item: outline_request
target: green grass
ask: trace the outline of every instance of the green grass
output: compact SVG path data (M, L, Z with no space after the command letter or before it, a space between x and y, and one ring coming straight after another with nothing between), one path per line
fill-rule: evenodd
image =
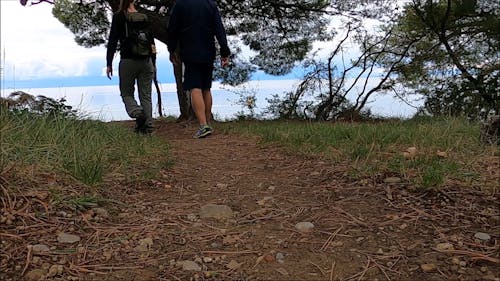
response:
M8 164L23 165L35 165L43 171L55 171L69 175L81 182L88 185L95 185L100 183L109 171L133 171L138 165L146 171L157 171L169 162L168 157L169 147L165 142L153 137L147 137L134 134L131 130L120 125L88 120L80 120L72 118L49 117L24 113L16 114L3 110L0 114L0 145L1 149L0 170ZM142 164L147 161L147 165Z
M374 123L323 123L280 121L268 121L221 123L218 127L225 132L258 136L262 143L270 143L277 144L295 153L307 155L314 155L337 162L349 162L352 170L350 174L359 177L368 177L383 174L396 174L422 187L433 188L443 186L449 178L462 179L469 177L478 168L477 163L483 155L492 155L494 148L482 145L479 141L479 126L460 118L421 118L409 120L391 120ZM417 147L417 154L413 157L406 157L402 154L410 147ZM446 151L446 157L437 156L437 151Z

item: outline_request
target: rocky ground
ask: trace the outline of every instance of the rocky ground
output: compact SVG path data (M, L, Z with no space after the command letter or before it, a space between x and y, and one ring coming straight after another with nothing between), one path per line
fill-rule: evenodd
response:
M498 194L467 183L456 182L438 191L418 189L395 175L384 175L362 180L353 180L348 173L349 163L342 165L286 153L276 147L258 145L256 140L230 135L217 134L202 140L192 140L193 125L161 122L155 134L171 144L174 163L170 168L160 171L157 178L131 182L125 174L111 173L106 178L102 195L107 200L80 210L59 208L51 204L55 189L76 193L89 189L66 178L51 174L40 175L28 170L5 169L0 176L1 197L0 246L0 280L254 280L500 280L500 216ZM499 157L485 161L484 173L493 180L499 180Z

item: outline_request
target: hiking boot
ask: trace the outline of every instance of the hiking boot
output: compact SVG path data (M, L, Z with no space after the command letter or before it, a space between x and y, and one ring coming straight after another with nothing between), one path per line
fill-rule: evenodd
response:
M143 133L146 122L146 118L142 117L137 117L135 121L136 125L134 131L137 133Z
M146 118L138 118L137 117L136 122L135 132L139 134L146 134L148 135L152 133L154 129L153 125L151 120L147 120Z
M213 131L211 127L207 125L200 125L199 129L198 130L194 135L193 138L199 139L197 138L203 138L212 134Z

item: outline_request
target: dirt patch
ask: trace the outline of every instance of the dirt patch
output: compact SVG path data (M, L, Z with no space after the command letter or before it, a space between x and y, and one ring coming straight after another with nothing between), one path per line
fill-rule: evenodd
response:
M382 175L372 179L354 180L348 176L348 163L341 165L315 159L304 159L271 146L258 145L256 140L216 133L206 139L196 140L191 138L195 125L160 122L155 134L171 144L174 166L161 172L157 179L131 183L122 175L108 175L102 195L113 200L82 210L57 210L43 197L52 184L76 188L70 180L52 179L40 184L40 177L18 179L19 172L2 173L2 216L10 219L0 224L1 251L0 280L15 280L38 273L50 280L371 280L499 280L499 234L500 226L498 196L460 186L445 188L438 192L415 190L410 184ZM232 214L222 219L207 218L199 211L208 204L230 207ZM77 235L81 241L65 244L57 240L58 233ZM33 253L34 245L48 246L49 251ZM298 229L298 223L302 223L313 228Z

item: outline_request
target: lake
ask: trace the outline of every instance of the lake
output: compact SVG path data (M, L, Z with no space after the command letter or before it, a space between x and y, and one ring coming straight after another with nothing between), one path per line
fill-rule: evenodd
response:
M100 86L45 88L17 89L33 95L42 95L56 99L63 98L67 100L66 104L70 105L90 118L105 121L130 120L125 111L119 92L118 85L112 86ZM286 91L292 91L299 81L295 80L266 80L262 81L251 81L236 88L214 82L212 90L213 98L213 113L216 119L220 121L234 119L238 112L246 109L238 101L242 93L255 93L256 99L256 112L261 113L268 105L267 99L277 93L281 98ZM404 118L411 117L417 110L407 105L399 100L387 95L377 95L372 97L369 106L375 114L388 117L399 117ZM164 115L179 116L180 112L174 83L164 83L160 85L163 112ZM158 117L157 100L157 94L153 85L153 100L154 116ZM5 89L1 96L5 96L14 91L14 89Z

